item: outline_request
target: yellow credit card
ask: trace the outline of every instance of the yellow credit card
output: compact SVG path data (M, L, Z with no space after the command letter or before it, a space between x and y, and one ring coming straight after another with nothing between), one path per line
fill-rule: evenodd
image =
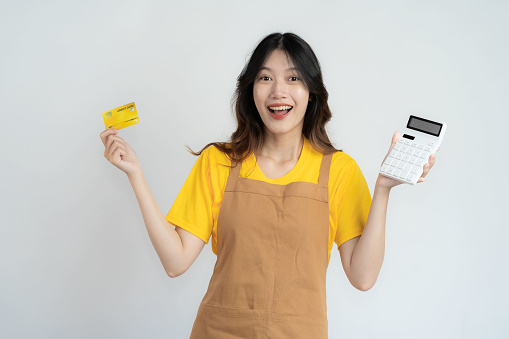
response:
M139 123L139 119L137 111L134 102L123 106L121 106L103 113L103 118L106 129L114 128L118 130L135 124Z

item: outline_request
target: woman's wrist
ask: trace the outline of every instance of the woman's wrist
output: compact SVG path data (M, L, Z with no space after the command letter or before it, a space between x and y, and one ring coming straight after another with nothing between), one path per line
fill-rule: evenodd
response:
M389 194L392 188L393 187L386 186L381 183L381 174L379 174L376 181L375 187L375 191L382 193L384 193Z
M132 173L127 174L127 176L130 182L138 180L141 178L144 178L144 175L141 169L141 167L139 170L131 172Z

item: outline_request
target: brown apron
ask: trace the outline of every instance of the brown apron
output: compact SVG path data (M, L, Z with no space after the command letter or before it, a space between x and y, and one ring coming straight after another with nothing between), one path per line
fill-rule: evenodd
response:
M294 182L287 185L281 185L240 177L240 163L230 171L218 217L217 230L217 259L208 289L200 305L190 339L219 338L223 339L254 338L297 338L315 339L328 338L328 326L326 300L326 274L328 263L329 214L328 197L328 180L332 153L322 157L318 184L306 182Z

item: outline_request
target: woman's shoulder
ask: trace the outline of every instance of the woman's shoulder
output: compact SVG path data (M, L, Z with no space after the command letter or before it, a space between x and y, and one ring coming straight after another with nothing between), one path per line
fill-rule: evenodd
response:
M341 150L337 150L332 153L331 168L339 168L352 163L354 160L350 155L346 153ZM317 162L321 162L321 160L325 154L331 154L330 152L321 153L324 151L315 148L307 138L305 138L305 143L307 151L312 159Z
M211 164L222 164L227 165L229 166L231 162L226 153L220 149L215 145L213 144L203 150L202 154L206 157Z
M348 187L354 188L360 185L367 187L366 181L363 173L360 167L354 158L350 154L340 151L333 154L330 170L329 179L329 188L334 194L340 191L343 192Z
M335 174L333 175L338 175L342 173L346 175L346 174L358 171L361 169L355 159L349 154L342 151L338 151L333 154L331 164L330 172Z
M331 162L331 166L334 166L339 167L351 164L356 161L354 159L351 155L342 151L337 151L333 153Z

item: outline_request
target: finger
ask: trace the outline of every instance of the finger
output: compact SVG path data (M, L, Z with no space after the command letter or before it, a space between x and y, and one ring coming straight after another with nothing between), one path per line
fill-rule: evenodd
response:
M384 158L380 166L382 166L385 162L389 155L392 150L392 148L390 148L389 151Z
M106 140L106 144L105 145L107 149L115 140L119 141L123 140L122 138L118 136L113 134L114 135L109 135Z
M121 148L123 147L117 147L110 155L108 158L109 161L113 164L118 164L121 158L121 156L126 155L126 153L124 149Z
M115 140L115 136L111 135L110 134L107 138L105 146L105 157L108 158L118 146L119 145L114 145Z
M393 136L392 140L391 141L391 147L392 147L397 143L400 138L400 132L398 131L396 131Z
M437 150L438 152L440 150L440 146Z
M419 183L425 182L425 178L423 177L419 178L420 179L416 182Z
M430 167L430 166L428 163L424 165L423 169L423 173L421 177L424 177L422 178L427 177L425 176L429 173Z
M119 137L109 136L107 143L106 149L105 151L108 156L109 156L114 152L116 148L121 147L125 147L123 140L120 138L120 140L116 139L111 139L114 138L119 138Z
M400 133L397 131L396 131L393 136L391 142L389 150L387 154L387 155L391 152L393 148L396 144L398 141L400 137Z
M118 145L112 145L112 147L108 148L105 152L105 156L107 160L113 163L113 161L112 157L114 153L118 148Z
M116 141L121 144L124 144L124 140L122 138L115 135L109 135L105 145L107 150L109 151L109 148L111 148L112 144Z
M116 134L118 131L115 129L108 129L104 131L100 134L100 137L104 145L106 145L106 141L109 135L114 134Z
M112 146L109 152L110 156L111 157L116 150L120 149L122 153L122 155L124 155L126 154L126 150L123 144L121 144L117 141L115 141L112 145Z
M110 162L115 165L118 165L120 163L121 159L122 152L121 148L117 148L113 153L111 156Z
M400 132L398 131L396 131L393 136L389 150L386 155L381 164L382 166L383 164L392 150L395 145L398 141L400 137Z
M430 164L430 169L434 166L435 162L435 158L436 159L434 154L430 156L428 160L429 166Z

